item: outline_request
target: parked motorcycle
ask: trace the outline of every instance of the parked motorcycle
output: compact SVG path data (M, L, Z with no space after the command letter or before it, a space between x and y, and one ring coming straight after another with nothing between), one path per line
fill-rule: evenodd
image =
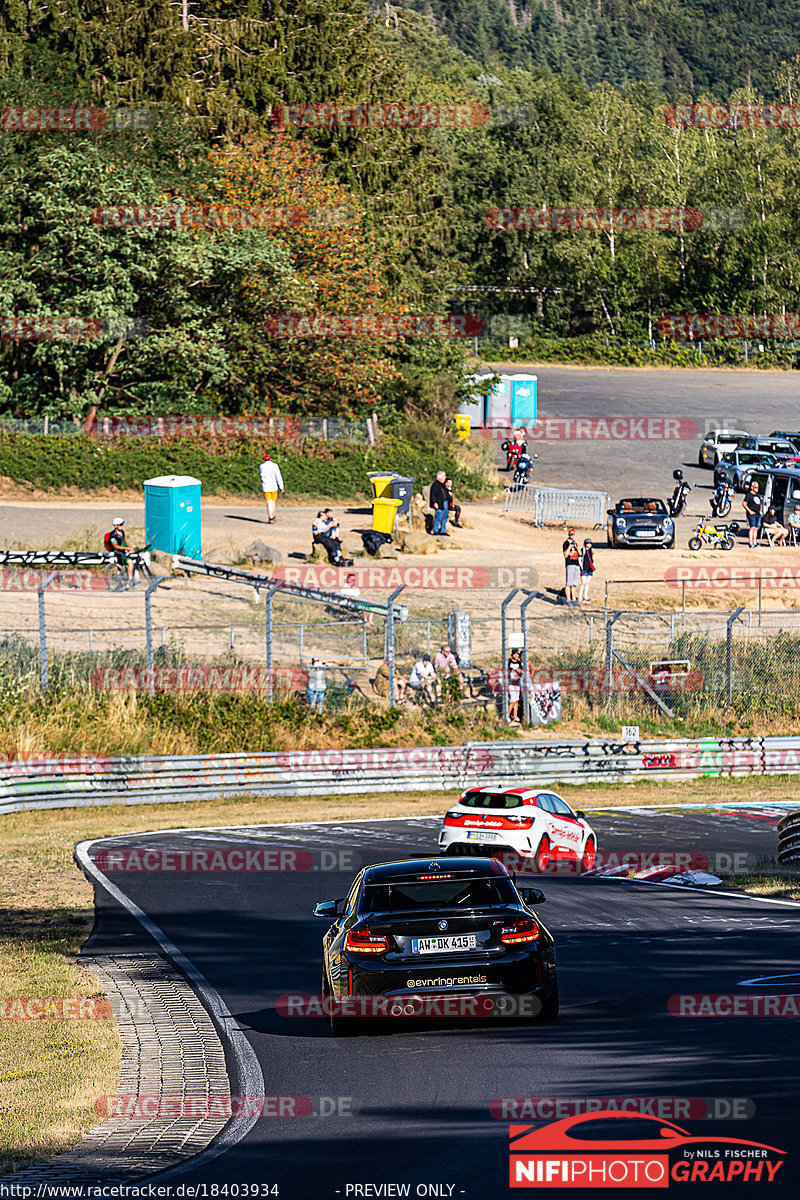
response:
M733 487L729 484L721 481L717 485L711 498L710 503L712 514L715 518L726 517L730 512L735 493Z
M520 456L527 453L527 445L525 441L521 442L514 440L506 440L501 445L501 449L505 451L507 455L507 462L505 470L510 471L516 468Z
M727 525L708 524L701 520L697 524L694 534L689 540L688 545L690 550L696 551L701 549L704 543L715 549L732 550L735 544L733 534Z
M673 472L673 478L678 482L672 496L668 502L669 513L673 518L682 514L685 508L689 492L692 490L692 486L684 478L683 473L679 468Z
M513 485L527 485L533 468L533 461L538 459L538 454L529 455L526 453L520 455L518 460L513 478Z

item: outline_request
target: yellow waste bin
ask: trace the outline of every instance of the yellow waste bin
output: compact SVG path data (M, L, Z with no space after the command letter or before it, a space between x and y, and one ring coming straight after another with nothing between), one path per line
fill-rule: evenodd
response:
M394 476L390 473L369 472L369 476L373 491L373 499L383 496L387 491L391 496L392 483Z
M455 414L455 420L458 438L462 440L469 440L471 425L471 415Z
M391 536L393 530L398 508L403 504L401 500L388 497L377 496L373 501L373 512L372 529L387 534Z

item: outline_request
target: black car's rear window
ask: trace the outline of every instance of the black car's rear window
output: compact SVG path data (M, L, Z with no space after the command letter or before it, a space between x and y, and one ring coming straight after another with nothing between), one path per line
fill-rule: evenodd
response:
M483 879L463 876L455 879L419 883L414 881L389 884L367 884L364 888L359 909L360 913L393 912L416 910L442 911L461 910L519 903L511 880L506 877Z
M459 802L461 805L474 808L499 810L504 809L512 809L522 806L524 802L522 797L518 795L499 793L493 793L477 791L472 791L465 794Z

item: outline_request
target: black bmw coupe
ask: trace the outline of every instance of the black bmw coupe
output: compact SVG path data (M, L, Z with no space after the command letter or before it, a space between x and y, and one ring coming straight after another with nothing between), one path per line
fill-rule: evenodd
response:
M501 862L493 858L448 859L412 859L368 866L357 876L346 899L327 900L316 905L314 915L334 920L323 940L322 991L336 1036L388 1025L380 1017L431 1016L520 1016L551 1020L557 1018L559 1005L553 938L533 909L546 899L537 888L520 888Z

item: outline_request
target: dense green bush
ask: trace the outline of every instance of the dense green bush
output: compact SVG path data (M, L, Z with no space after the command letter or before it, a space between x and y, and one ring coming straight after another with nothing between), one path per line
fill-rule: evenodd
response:
M63 436L0 433L0 475L46 490L75 487L89 491L100 488L139 489L145 479L164 474L187 474L202 480L204 494L258 495L259 487L258 470L265 446L263 437L225 440L130 438L100 441L83 434ZM437 469L444 469L453 477L457 490L466 500L486 493L487 485L482 475L459 462L457 446L443 450L416 445L396 436L387 436L373 449L312 439L275 451L284 479L287 495L294 499L309 497L339 500L369 495L368 471L387 469L415 477L419 488L432 481Z

